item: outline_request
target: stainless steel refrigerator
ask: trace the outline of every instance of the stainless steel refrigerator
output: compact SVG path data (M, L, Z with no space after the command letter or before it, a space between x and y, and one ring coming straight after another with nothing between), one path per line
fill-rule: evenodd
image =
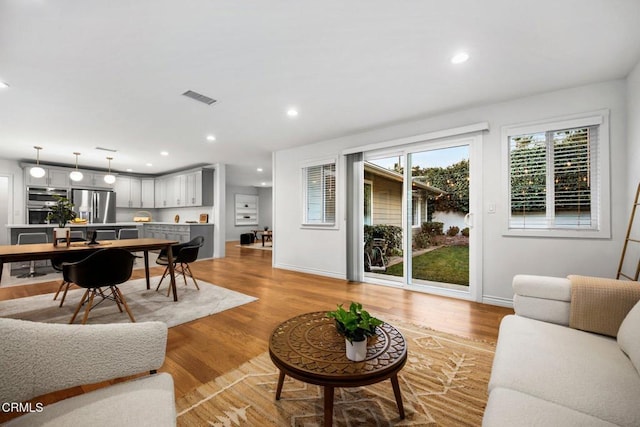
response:
M74 210L78 218L85 219L90 223L115 223L116 216L115 203L116 192L105 190L89 190L73 189L71 195L71 200L74 205Z

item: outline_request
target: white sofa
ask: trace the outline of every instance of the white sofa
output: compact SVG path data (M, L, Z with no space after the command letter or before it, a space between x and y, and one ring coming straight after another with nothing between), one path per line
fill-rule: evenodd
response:
M571 309L572 283L569 279L524 275L513 278L515 315L506 316L501 323L489 388L489 397L483 420L483 426L640 426L640 302L636 303L621 323L616 338L580 330L569 327ZM602 307L604 313L607 307Z
M67 325L39 323L5 318L0 318L0 399L4 413L12 410L11 403L28 402L20 412L30 408L30 412L9 421L5 426L79 426L83 425L102 426L174 426L176 422L174 390L172 377L165 373L147 375L63 400L43 407L36 397L58 390L157 370L164 362L166 348L167 326L161 322L152 322L98 325Z

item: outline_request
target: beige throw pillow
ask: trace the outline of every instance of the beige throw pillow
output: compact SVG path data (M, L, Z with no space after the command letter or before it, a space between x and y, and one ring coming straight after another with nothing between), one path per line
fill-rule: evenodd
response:
M624 352L628 355L639 374L640 372L640 302L638 302L631 310L622 322L618 332L617 339L619 345Z

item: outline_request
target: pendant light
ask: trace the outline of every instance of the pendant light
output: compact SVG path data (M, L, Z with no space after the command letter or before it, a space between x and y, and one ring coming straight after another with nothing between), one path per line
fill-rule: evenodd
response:
M115 183L116 179L116 177L115 176L111 174L110 164L112 159L114 158L110 157L107 157L107 159L109 163L108 170L108 174L104 176L104 180L107 184L111 184Z
M72 181L80 181L83 179L83 175L78 169L78 157L81 153L76 152L72 153L76 156L76 162L75 166L76 168L75 170L71 172L69 176Z
M29 172L32 177L37 178L43 178L46 172L43 168L39 166L39 151L43 148L39 146L34 146L34 147L37 151L37 155L36 166L32 167Z

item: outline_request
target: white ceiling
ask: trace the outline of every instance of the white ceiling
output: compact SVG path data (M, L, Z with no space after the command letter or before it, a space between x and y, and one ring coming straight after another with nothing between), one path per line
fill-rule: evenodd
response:
M625 77L640 57L640 0L458 0L438 1L326 0L320 1L256 0L0 0L0 79L11 86L0 91L0 158L34 160L34 145L42 145L41 161L74 164L73 151L80 151L79 167L107 167L106 153L94 149L99 146L118 150L111 165L115 170L157 174L198 164L229 163L229 180L235 185L258 185L271 180L271 152L462 108L566 87ZM190 89L219 100L211 107L180 95ZM449 58L461 49L470 52L470 61L454 67ZM299 109L300 115L293 120L284 113L291 105ZM209 144L204 136L214 133L218 141ZM165 158L158 154L164 149L171 154Z

